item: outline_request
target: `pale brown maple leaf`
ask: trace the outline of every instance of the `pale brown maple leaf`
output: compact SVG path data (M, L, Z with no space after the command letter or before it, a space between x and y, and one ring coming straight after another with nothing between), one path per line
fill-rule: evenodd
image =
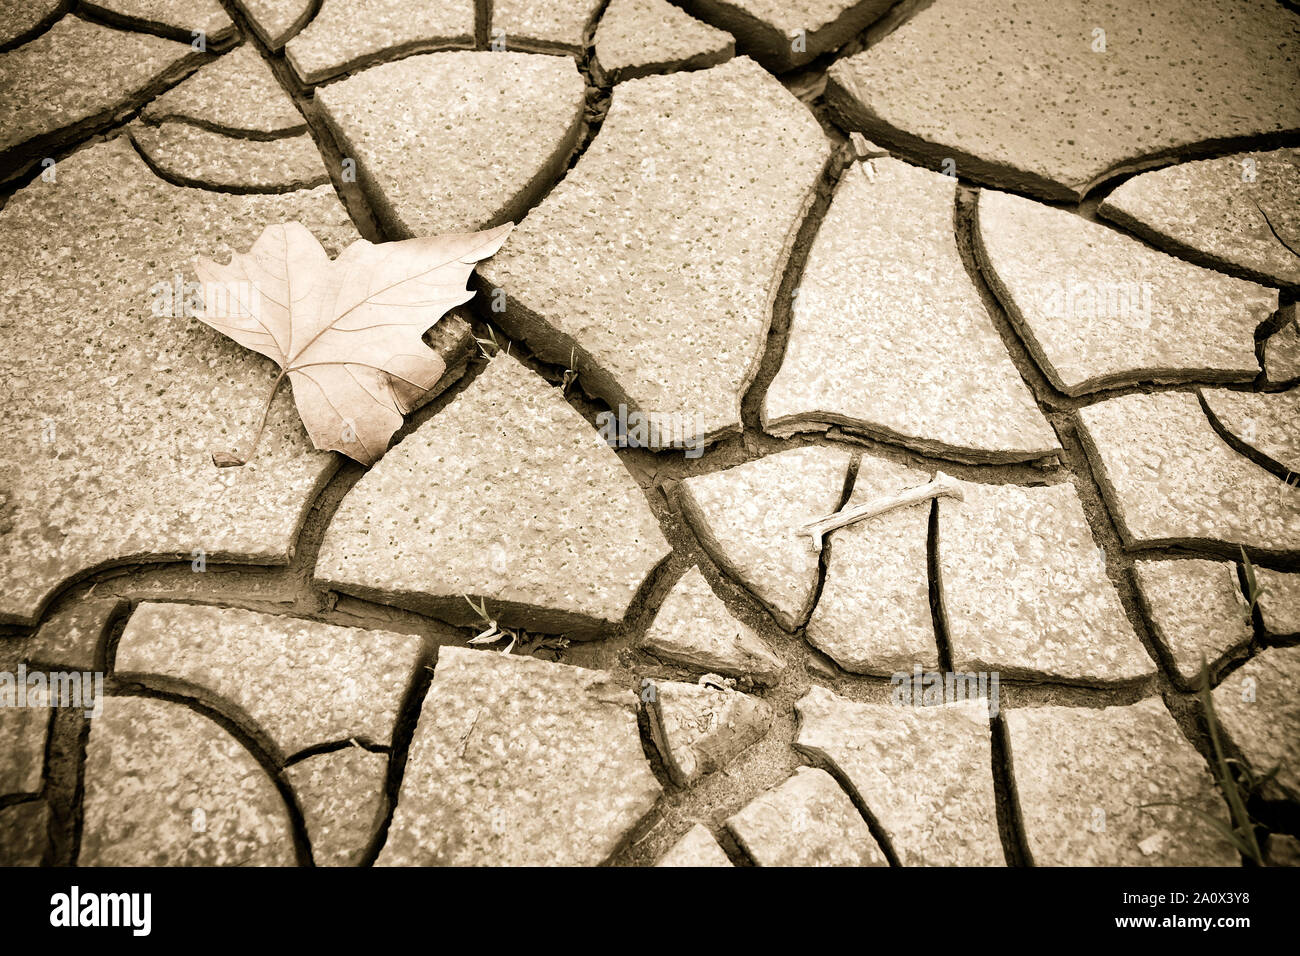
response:
M282 381L288 376L298 412L315 447L336 450L369 466L384 453L407 411L446 373L442 357L422 342L422 335L452 308L469 300L475 294L465 286L475 264L497 252L513 227L513 222L481 232L412 239L380 244L358 239L333 260L307 228L297 222L268 226L247 253L235 253L227 266L200 257L195 268L204 287L205 307L200 319L240 344L273 359L282 369L271 390L267 411ZM248 455L214 451L216 466L242 465L251 458L266 422L266 412Z

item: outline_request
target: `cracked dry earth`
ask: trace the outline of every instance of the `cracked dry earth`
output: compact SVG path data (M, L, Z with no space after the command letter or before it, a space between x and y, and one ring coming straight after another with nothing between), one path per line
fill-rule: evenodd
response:
M1196 685L1204 657L1230 754L1278 775L1253 800L1272 863L1296 862L1300 760L1300 262L1273 234L1300 241L1300 13L1276 0L904 0L447 0L5 0L0 6L0 674L105 673L100 706L0 707L0 860L8 864L1239 865L1243 859L1194 810L1227 820ZM155 308L167 288L182 302L194 259L246 249L266 223L300 220L329 248L520 222L502 251L479 268L478 296L427 334L449 372L372 469L313 449L282 390L253 463L217 471L207 455L250 434L276 368L176 309ZM818 554L797 528L837 510L922 484L942 469L963 491L836 530ZM902 707L895 675L955 671L994 675L977 696ZM610 413L648 423L649 449L607 440ZM485 645L467 595L511 635Z

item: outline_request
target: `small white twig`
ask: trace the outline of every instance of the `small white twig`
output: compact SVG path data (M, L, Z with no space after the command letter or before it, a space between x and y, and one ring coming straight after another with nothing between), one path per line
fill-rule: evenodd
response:
M942 472L936 472L931 481L896 494L873 499L863 504L846 508L803 525L797 533L811 536L813 550L821 551L824 536L841 527L903 507L941 496L962 500L963 496L960 486L956 480Z

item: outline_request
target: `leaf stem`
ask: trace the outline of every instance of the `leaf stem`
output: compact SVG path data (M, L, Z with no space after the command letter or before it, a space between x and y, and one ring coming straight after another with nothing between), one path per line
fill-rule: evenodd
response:
M284 368L279 373L274 381L264 407L259 426L247 455L241 457L232 453L228 454L212 453L213 462L218 467L242 466L251 460L257 449L269 418L269 413L278 390L289 370Z
M1263 218L1269 230L1278 242L1294 255L1300 256L1300 252L1283 238L1278 232L1270 218L1257 201L1255 204L1257 209Z

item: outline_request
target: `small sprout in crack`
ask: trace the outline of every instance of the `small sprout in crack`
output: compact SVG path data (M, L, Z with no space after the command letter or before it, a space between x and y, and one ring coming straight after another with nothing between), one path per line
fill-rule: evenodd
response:
M474 340L484 358L490 359L502 351L509 356L511 343L506 339L504 346L498 340L492 326L486 325L487 337L474 336Z
M468 640L469 645L485 645L497 643L508 638L510 642L499 652L509 654L517 648L521 654L530 655L540 650L562 650L570 644L569 640L562 636L539 634L531 635L521 629L501 628L496 620L490 617L486 609L486 600L481 597L477 606L468 595L462 595L485 627L477 634Z
M468 641L468 645L483 645L496 643L509 637L509 643L501 653L509 654L515 645L517 638L517 634L510 630L504 630L500 628L496 620L487 615L485 598L480 598L480 603L476 606L467 594L463 596L471 608L486 626L481 631Z
M571 347L571 352L569 365L564 372L561 385L562 394L567 395L571 386L578 380L578 373L575 369L575 349Z
M1254 613L1261 597L1267 593L1269 589L1265 586L1259 585L1254 567L1246 553L1243 546L1239 546L1246 585L1246 596L1248 600L1248 606L1246 610L1247 622L1253 620Z
M1258 866L1266 866L1261 848L1260 833L1267 834L1267 828L1251 816L1247 805L1266 787L1279 771L1280 764L1261 776L1254 771L1246 761L1228 757L1222 739L1220 724L1212 695L1208 664L1202 655L1198 693L1212 749L1211 767L1215 783L1228 805L1230 823L1226 823L1217 816L1186 801L1143 803L1140 808L1157 807L1176 807L1196 815L1231 843L1243 857Z

